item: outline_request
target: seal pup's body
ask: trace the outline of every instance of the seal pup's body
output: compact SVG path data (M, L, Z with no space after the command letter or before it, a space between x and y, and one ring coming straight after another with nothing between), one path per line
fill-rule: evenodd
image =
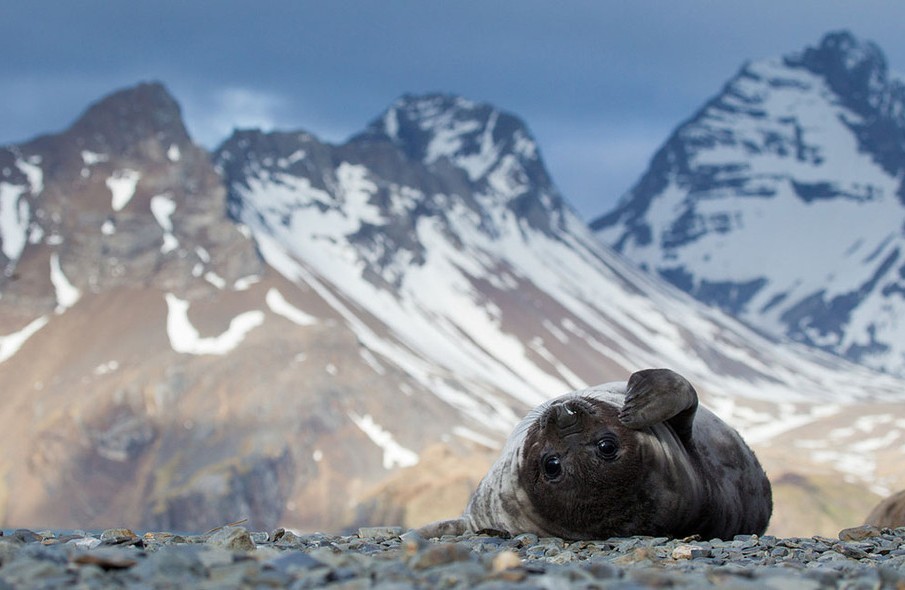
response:
M433 523L418 530L424 537L489 529L516 534L526 532L569 539L593 539L639 535L731 539L736 534L763 534L772 512L771 486L757 458L736 432L707 409L698 407L697 393L687 380L667 368L635 372L627 383L612 383L569 393L544 403L533 410L515 427L501 454L475 490L461 519Z

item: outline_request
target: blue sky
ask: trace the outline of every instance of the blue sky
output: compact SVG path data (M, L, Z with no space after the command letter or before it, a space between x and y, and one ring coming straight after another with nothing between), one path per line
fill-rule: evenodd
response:
M198 143L213 148L236 127L309 131L328 141L339 142L363 128L401 94L443 91L490 103L523 117L537 138L555 183L587 220L608 211L643 172L651 156L673 130L712 97L745 61L784 55L818 43L824 33L845 28L883 48L892 72L905 72L905 1L769 0L663 0L603 1L477 0L473 1L395 0L195 0L0 0L0 52L3 62L0 101L0 144L14 143L66 128L91 103L115 90L146 80L163 81L181 104L189 130Z

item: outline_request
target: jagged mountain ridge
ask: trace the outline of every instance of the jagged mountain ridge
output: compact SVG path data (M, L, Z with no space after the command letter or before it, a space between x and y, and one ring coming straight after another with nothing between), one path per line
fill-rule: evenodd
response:
M247 516L255 527L337 528L391 513L402 519L425 518L372 491L403 467L418 471L419 456L442 457L478 478L486 459L520 414L542 399L587 384L623 378L640 366L671 366L692 378L708 401L762 446L773 436L837 419L854 399L865 405L900 395L899 382L795 348L779 348L722 315L697 304L637 272L599 244L550 183L535 142L522 122L490 106L444 95L404 96L361 134L340 145L327 145L308 133L238 132L217 150L212 164L184 133L177 106L162 86L151 83L117 93L97 104L67 132L4 149L2 246L8 255L0 291L0 378L9 393L0 426L10 442L0 462L1 521L11 524L85 525L204 529ZM879 466L856 475L861 483L892 487L898 480L880 467L891 443L856 452ZM830 444L811 464L796 455L794 469L830 469L840 450ZM461 475L418 494L456 487L465 495L474 482ZM779 473L791 467L777 459Z
M827 34L820 45L781 59L746 64L721 92L672 135L654 157L647 172L612 212L592 222L597 236L646 270L657 274L706 303L720 307L766 333L815 346L875 368L899 374L905 373L905 338L901 329L905 311L905 182L905 83L889 74L885 58L878 47L844 32Z

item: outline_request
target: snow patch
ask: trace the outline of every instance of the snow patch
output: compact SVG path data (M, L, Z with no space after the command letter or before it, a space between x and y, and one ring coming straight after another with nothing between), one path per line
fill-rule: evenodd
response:
M106 180L106 184L112 195L112 200L111 204L114 211L120 211L130 202L134 195L137 184L141 176L139 172L129 169L125 169L116 172Z
M287 319L300 326L308 326L316 324L319 320L297 308L289 303L276 288L271 288L268 292L265 299L268 306L273 312Z
M29 338L46 325L49 320L44 316L36 319L18 331L4 336L0 336L0 363L4 362L16 354Z
M166 254L179 248L179 242L177 238L171 234L164 234L163 239L163 243L161 247L161 253Z
M55 289L58 306L56 312L60 314L77 303L81 296L81 292L74 286L70 282L63 272L60 263L58 253L55 252L51 254L50 262L51 270L50 278Z
M248 275L250 276L240 278L235 281L233 285L233 289L237 291L243 291L247 290L252 286L260 282L261 278L256 275Z
M188 317L189 302L181 299L168 292L165 296L168 309L167 324L167 333L172 349L179 353L197 355L223 355L229 353L241 344L249 332L263 323L265 318L264 313L257 310L246 312L232 319L227 330L219 336L203 338L191 323Z
M181 152L179 146L175 144L171 144L167 151L167 158L172 162L178 162L181 158Z
M204 248L200 246L195 247L195 251L200 260L205 264L208 264L211 260L209 252Z
M416 453L399 445L391 434L376 423L370 415L359 416L353 413L347 414L355 424L361 430L370 438L372 442L383 450L383 467L391 470L394 466L407 467L417 464L420 459Z
M464 169L468 175L470 180L475 181L482 177L492 168L499 158L499 150L493 140L493 133L495 129L498 118L498 114L495 110L491 114L480 136L479 151L473 154L458 156L455 160L457 165Z
M84 150L81 152L81 156L85 165L88 166L96 165L96 164L109 161L109 156L105 154L99 154L88 150Z
M29 233L28 240L29 244L36 244L40 243L43 239L45 234L43 228L36 224L31 226Z
M166 254L178 248L179 244L178 240L173 234L172 214L176 211L176 204L169 193L153 196L150 202L150 209L158 224L162 229L164 233L161 249L161 253Z
M250 229L245 223L240 223L235 226L237 230L241 234L247 239L252 239L252 233Z
M399 126L397 109L391 108L386 113L384 117L384 128L387 135L390 139L395 140L398 138Z
M224 289L227 285L226 280L221 277L213 271L208 271L204 276L205 280L220 290Z
M292 153L287 159L288 164L293 164L305 158L307 154L305 150L299 149Z
M22 159L17 160L16 165L20 170L27 177L31 194L36 196L43 192L43 171L38 165L41 161L40 156L34 156L27 161Z
M2 182L0 186L0 241L2 241L2 252L10 261L17 261L27 243L27 232L30 219L30 207L27 199L21 198L25 191L25 187Z
M457 153L463 146L462 136L480 129L480 123L474 120L462 121L455 121L449 112L432 120L424 119L421 124L422 129L430 130L433 134L426 150L425 163L432 164L442 157L450 157Z
M378 189L377 185L367 178L369 174L368 169L360 165L355 165L344 162L336 169L337 179L340 184L340 191L345 201L344 211L348 215L365 223L379 224L384 221L378 208L369 203L370 198Z

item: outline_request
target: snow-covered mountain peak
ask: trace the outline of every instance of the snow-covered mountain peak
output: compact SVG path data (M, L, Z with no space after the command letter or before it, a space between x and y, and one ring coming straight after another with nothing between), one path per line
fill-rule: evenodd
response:
M900 327L905 310L901 293L905 292L903 209L905 202L905 85L887 74L885 58L875 44L859 41L848 32L828 34L818 46L783 59L769 59L748 64L702 109L675 131L655 156L647 172L613 211L592 223L600 238L646 269L656 273L705 302L735 314L768 333L808 343L875 367L898 373L905 373L905 341Z
M785 62L790 66L800 66L824 77L835 91L853 103L868 100L884 91L887 80L887 65L885 57L880 48L872 42L860 40L848 31L840 31L825 35L818 47L810 47L799 53L786 58Z
M890 176L895 176L905 170L905 83L899 78L889 74L885 56L877 45L868 41L860 41L849 32L828 33L817 48L809 48L797 55L787 57L785 61L789 67L804 68L820 76L835 94L838 101L852 113L859 116L846 122L857 138L861 150L872 155ZM905 190L899 196L905 204Z
M516 118L490 106L450 95L403 96L362 133L341 145L329 145L304 132L286 133L238 132L219 148L214 161L235 190L230 192L229 207L233 217L278 236L288 230L298 237L303 219L320 220L307 232L316 243L344 244L345 256L355 257L368 281L396 290L412 267L423 264L429 247L422 229L426 223L445 234L453 244L461 243L463 223L492 243L524 229L553 235L570 225L580 224L552 184L528 129Z
M92 105L70 128L59 134L44 135L22 145L0 148L0 261L3 271L0 284L6 298L32 298L46 309L61 305L59 294L47 291L48 278L60 285L62 276L81 292L97 292L138 282L160 285L181 292L207 290L261 268L251 243L224 216L226 194L206 152L191 141L181 117L179 105L161 83L145 83L113 93ZM15 276L29 276L29 281L18 281Z
M406 95L397 100L385 113L371 124L366 133L388 138L411 158L431 165L444 157L466 172L471 182L484 178L503 156L511 153L525 164L538 162L539 157L536 143L524 123L516 117L486 104L447 94Z

